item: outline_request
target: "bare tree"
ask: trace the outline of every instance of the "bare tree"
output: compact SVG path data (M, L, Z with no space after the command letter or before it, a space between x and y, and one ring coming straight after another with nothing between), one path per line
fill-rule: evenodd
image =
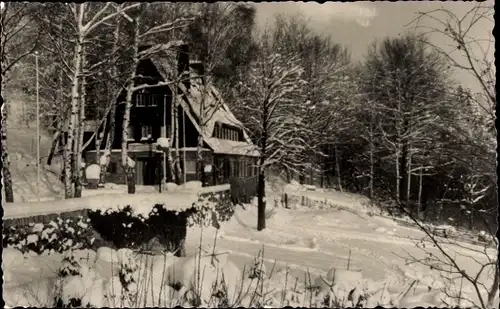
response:
M496 91L496 67L494 63L494 38L491 30L484 31L484 29L493 29L494 21L494 8L492 3L473 3L470 8L464 15L459 15L444 7L419 13L416 19L409 24L421 31L422 35L431 34L447 44L439 46L428 40L424 40L424 43L429 45L447 59L449 65L458 72L468 73L477 83L479 87L478 93L470 91L459 89L459 100L465 100L469 102L465 107L470 113L462 113L460 122L461 126L453 126L445 129L453 138L455 142L460 144L467 148L466 153L474 154L474 158L480 159L472 166L463 160L463 155L459 158L453 158L464 164L471 173L466 179L477 179L474 175L482 175L481 179L490 178L488 182L480 181L482 188L475 188L481 193L483 188L493 187L496 191L496 178L493 172L495 168L494 158L495 132L494 125L495 121ZM475 181L465 184L470 187L474 185ZM468 209L472 215L474 209Z
M409 264L420 264L438 272L444 281L444 285L437 287L453 302L446 304L451 307L459 306L487 308L494 308L498 301L498 289L500 276L496 248L498 248L498 240L494 235L484 244L479 248L475 245L465 243L455 235L451 235L444 230L440 230L422 222L404 209L403 204L398 204L399 209L410 218L424 234L423 238L415 239L416 247L425 253L425 258L421 259L408 252L405 258ZM475 295L467 295L462 291L470 287ZM478 298L479 304L474 300Z
M436 111L445 99L447 79L446 71L443 67L443 62L437 54L427 51L424 45L418 41L412 34L398 39L387 39L381 43L378 49L374 46L367 59L366 68L370 73L369 82L364 85L366 89L372 87L368 92L369 99L376 101L376 107L382 117L378 117L377 129L380 133L382 140L389 151L385 159L394 160L395 188L395 197L397 202L405 199L408 208L410 206L412 159L417 150L416 145L421 143L427 139L433 122L438 119Z
M297 96L301 96L305 82L301 77L303 70L300 65L300 58L296 55L282 54L269 36L265 34L260 38L260 52L251 67L250 75L246 81L241 83L242 109L248 111L245 123L252 135L253 140L256 141L259 153L258 166L259 173L258 178L258 217L257 230L265 229L265 210L266 206L265 183L266 173L269 168L282 162L284 158L300 154L307 143L304 139L307 128L303 122L300 113L295 105Z
M422 41L431 46L448 60L449 64L455 69L467 72L474 77L480 86L481 92L476 96L471 96L476 102L481 109L489 116L489 121L494 124L495 116L496 92L495 88L496 78L496 68L494 64L494 51L493 47L495 42L492 31L484 31L485 36L479 36L473 31L487 27L493 29L494 21L494 9L493 4L482 3L475 3L462 17L443 7L433 10L419 13L418 17L411 23L416 29L421 31L423 37L432 34L438 36L440 40L450 44L451 48L441 47L426 39ZM432 24L437 24L437 26L428 26ZM427 21L433 21L429 24Z

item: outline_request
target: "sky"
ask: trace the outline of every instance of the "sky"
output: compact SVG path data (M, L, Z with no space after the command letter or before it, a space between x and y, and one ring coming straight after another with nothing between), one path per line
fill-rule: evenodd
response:
M354 60L362 60L369 46L374 40L386 37L395 37L412 28L408 24L417 17L417 12L433 10L442 6L456 14L462 16L473 7L474 2L454 2L450 1L444 2L419 1L405 2L401 1L395 2L375 1L377 2L360 1L362 2L329 2L322 4L314 2L269 2L256 4L257 12L257 24L261 27L265 26L267 20L277 13L294 14L301 12L306 18L309 18L311 27L322 34L331 36L334 41L348 47ZM476 91L479 91L479 86L475 79L466 72L454 72L454 79ZM479 38L492 37L493 23L485 23L476 25L472 30L473 36ZM444 40L437 36L430 36L432 42L446 48ZM493 44L491 54L493 58L494 46Z

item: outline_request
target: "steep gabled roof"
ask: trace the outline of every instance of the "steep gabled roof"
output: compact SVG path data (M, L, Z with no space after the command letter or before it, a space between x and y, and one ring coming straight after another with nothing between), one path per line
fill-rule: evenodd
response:
M204 124L201 134L208 145L215 153L224 154L230 154L257 157L258 153L256 146L252 143L245 131L243 124L238 120L223 101L215 87L209 86L206 94L204 104L209 115L213 116ZM202 103L202 88L200 79L194 78L189 81L191 85L189 90L180 82L179 87L183 93L185 99L179 96L178 101L186 112L186 114L199 132L200 107ZM168 52L162 52L162 55L154 55L150 59L162 76L164 80L171 80L177 69L177 55L176 51L170 51ZM216 123L221 123L240 128L244 136L244 141L235 141L216 138L213 134ZM194 76L195 72L190 72L191 76Z

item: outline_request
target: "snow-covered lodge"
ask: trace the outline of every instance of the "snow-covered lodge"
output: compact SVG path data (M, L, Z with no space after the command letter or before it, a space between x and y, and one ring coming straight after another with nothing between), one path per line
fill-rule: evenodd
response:
M202 79L196 77L204 74L200 62L190 61L188 47L184 45L174 52L159 52L139 63L137 74L141 76L135 84L155 84L159 82L172 81L175 76L191 76L182 81L176 89L171 85L141 89L134 93L130 122L128 129L128 154L135 162L136 184L141 185L156 185L161 183L163 176L163 165L168 151L172 152L173 159L178 154L182 183L185 169L186 181L197 180L196 165L198 137L202 135L205 178L205 185L214 185L228 183L230 177L249 179L257 173L255 166L257 154L256 148L247 135L241 123L231 112L222 99L216 88L210 85L203 99L202 92ZM118 98L115 122L115 135L111 155L111 160L106 177L106 182L121 183L126 182L121 161L121 146L123 121L125 92ZM158 145L158 138L171 138L172 122L171 108L174 90L178 93L175 102L178 106L177 110L178 136L170 141L171 147L167 150ZM87 164L94 163L97 159L95 145L92 141L84 154L84 159ZM89 121L86 125L85 139L90 140L96 128L97 121ZM203 125L200 126L200 108L203 103L205 109ZM104 131L106 136L109 132L109 126ZM170 173L170 167L167 163L167 172Z

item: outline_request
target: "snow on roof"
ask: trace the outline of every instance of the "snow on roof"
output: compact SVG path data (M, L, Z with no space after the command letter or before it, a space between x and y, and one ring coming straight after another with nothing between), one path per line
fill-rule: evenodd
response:
M206 113L212 116L204 125L202 134L205 141L215 153L240 155L249 156L258 156L258 152L256 147L251 141L245 131L243 125L234 115L223 101L219 93L215 87L210 86L207 93L204 101ZM202 95L203 91L200 79L191 79L189 92L182 83L178 86L185 95L189 106L185 106L185 102L180 95L178 100L198 131L200 132L200 126L198 125L200 117L200 107L202 103ZM172 78L172 72L176 69L175 51L170 51L151 57L151 60L165 80ZM220 139L213 137L214 128L217 122L240 128L243 132L245 141L238 142Z
M222 185L211 187L204 187L197 189L181 190L173 192L159 193L150 193L132 194L116 193L98 194L86 197L60 200L24 203L10 203L4 207L4 220L30 217L49 214L72 212L86 209L107 211L107 209L118 210L130 205L136 215L140 214L147 217L155 204L164 204L168 210L175 210L179 211L190 208L194 202L198 201L198 196L203 193L223 191L229 189L229 185Z
M242 142L229 140L214 138L215 137L210 137L205 140L208 145L213 149L215 154L235 154L243 156L250 156L255 157L259 156L259 153L254 145L250 144L246 142Z

